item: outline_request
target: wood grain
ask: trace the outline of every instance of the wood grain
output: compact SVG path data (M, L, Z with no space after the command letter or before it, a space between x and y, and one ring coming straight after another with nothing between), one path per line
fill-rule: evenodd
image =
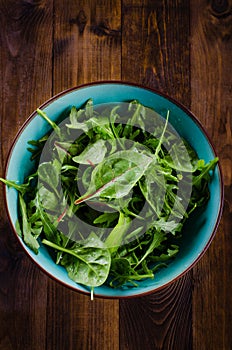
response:
M1 34L1 60L2 108L2 124L8 132L4 132L2 128L1 142L4 147L2 147L2 155L5 158L11 144L12 138L17 130L32 112L34 108L44 102L44 99L51 96L52 80L51 82L52 70L52 24L50 20L52 15L52 2L40 1L34 3L18 1L0 1L0 7L1 23L2 27ZM13 119L14 125L11 124ZM47 41L47 45L43 44Z
M55 282L50 280L48 287L47 321L46 334L46 349L69 349L71 350L94 349L98 350L107 349L119 350L119 336L118 332L119 326L118 302L110 300L98 299L91 301L89 296L84 296L78 293L69 290L65 287L62 287Z
M232 63L232 1L197 1L192 4L192 18L191 27L192 33L191 56L191 84L192 98L191 107L207 129L217 150L222 167L225 187L225 201L223 217L214 241L207 253L194 269L193 318L193 337L195 349L231 349L232 299L230 284L232 273L232 262L230 255L232 248L231 232L232 214L232 184L231 180L232 168L232 139L231 135L232 123L231 115L232 111L232 79L231 75Z
M1 49L1 146L1 166L5 165L6 157L15 134L31 112L46 99L51 96L52 80L52 26L50 20L52 12L52 2L48 1L27 2L19 1L0 1L1 32L0 43ZM1 186L0 238L0 350L32 349L34 344L38 344L37 349L45 349L46 318L47 278L25 255L11 232L4 208L2 187ZM3 170L1 167L1 176Z
M176 282L154 294L140 298L117 301L113 300L96 299L92 303L88 296L73 292L50 279L35 266L25 254L11 231L5 210L2 185L0 189L0 350L42 350L47 349L110 350L151 350L231 350L230 332L232 321L232 298L230 288L232 269L231 253L232 249L231 227L232 217L232 132L231 128L232 84L232 0L172 0L79 0L0 0L0 156L0 176L4 175L6 159L12 140L19 128L36 107L53 95L65 89L88 82L112 79L121 79L157 88L190 107L206 128L215 145L222 165L225 187L225 201L223 217L212 245L194 269Z
M191 303L192 281L190 274L160 291L148 296L120 302L120 343L125 350L135 349L140 350L168 349L179 350L192 348L191 319Z
M64 89L81 84L94 81L107 80L121 80L121 5L119 1L111 1L103 0L99 1L83 0L77 2L71 1L68 6L64 6L62 1L55 1L54 22L54 73L53 77L54 83L54 93L60 92Z
M156 88L168 94L188 106L190 105L190 71L189 50L190 46L189 39L189 1L175 1L169 2L160 0L156 1L148 0L143 1L143 6L138 0L125 0L123 3L123 21L122 26L123 30L122 51L122 79L127 80Z

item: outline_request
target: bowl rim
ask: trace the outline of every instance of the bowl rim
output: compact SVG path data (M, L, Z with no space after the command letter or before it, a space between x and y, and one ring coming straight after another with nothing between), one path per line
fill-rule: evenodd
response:
M110 85L120 85L138 88L149 91L166 99L178 107L188 115L197 125L207 140L213 152L215 157L217 157L217 153L215 148L207 131L199 120L192 111L176 99L161 91L155 88L148 87L143 85L132 82L120 80L102 80L82 84L68 88L52 96L38 107L39 109L43 109L59 98L74 91L93 86ZM178 280L191 270L198 263L210 246L214 238L220 222L222 215L224 203L224 183L220 159L217 164L220 184L220 204L216 221L211 233L206 244L200 253L191 264L180 273L173 278L162 285L155 287L151 290L143 292L135 293L131 295L107 295L98 293L94 293L94 298L113 299L128 299L141 297L149 295L159 291L167 287ZM18 241L26 254L36 266L50 278L61 285L66 287L76 292L89 296L91 292L78 289L78 283L77 288L59 279L39 264L33 256L29 254L25 247L25 243L21 240L16 231L14 223L12 222L10 213L7 202L7 186L4 184L4 197L5 207L12 231ZM18 140L24 130L30 123L33 118L37 115L37 111L35 109L27 118L17 132L12 142L6 159L6 163L4 173L4 179L6 177L12 154Z

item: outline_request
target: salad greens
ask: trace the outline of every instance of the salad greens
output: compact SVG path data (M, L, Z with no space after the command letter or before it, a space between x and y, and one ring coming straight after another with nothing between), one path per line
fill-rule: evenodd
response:
M176 133L169 123L170 111L166 111L163 117L145 107L136 100L129 103L99 105L95 107L91 98L82 108L72 107L66 119L58 125L47 116L45 112L38 109L38 114L47 121L52 130L38 140L30 140L28 149L31 153L31 159L35 164L35 173L29 174L22 185L7 179L0 179L3 183L19 191L19 220L16 224L17 231L27 245L37 254L41 244L46 245L55 262L65 267L70 278L92 289L105 283L113 288L127 286L137 286L137 281L148 278L153 278L157 270L167 265L179 252L179 242L184 224L192 212L206 204L209 197L208 185L218 159L216 158L207 163L198 157L192 147Z

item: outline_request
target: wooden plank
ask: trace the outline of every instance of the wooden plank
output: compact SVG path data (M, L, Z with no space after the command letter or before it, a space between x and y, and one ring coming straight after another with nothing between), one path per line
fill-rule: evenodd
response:
M190 105L190 78L189 73L190 69L189 20L189 1L150 1L124 0L122 9L123 13L123 20L122 27L123 31L122 44L122 79L138 83L161 90L188 106ZM187 275L168 287L150 296L120 302L120 343L122 349L192 349L191 308L191 297L192 285L191 272Z
M89 296L84 296L59 285L55 282L50 280L49 285L47 316L48 322L47 321L46 349L69 349L71 350L94 349L98 350L107 349L119 350L119 345L118 326L119 322L118 313L118 302L110 300L98 299L91 301Z
M149 296L126 300L120 302L120 343L123 349L127 350L134 349L144 349L148 350L159 349L171 349L175 350L184 349L192 349L191 318L191 302L192 280L190 274L188 275L160 291Z
M78 1L78 7L75 1L66 2L54 0L54 44L53 67L53 94L57 93L67 88L93 81L107 79L121 79L121 6L119 1ZM60 286L53 282L49 282L48 311L48 318L53 321L47 326L47 349L94 349L98 350L105 349L119 350L119 304L117 300L96 299L92 302L88 296L73 292Z
M189 1L174 1L168 2L161 0L154 1L150 0L136 1L138 0L123 0L123 19L122 28L123 32L122 45L122 79L127 80L156 88L168 94L188 106L190 105L190 76L189 71L190 67L189 63L189 38L190 34L189 29Z
M58 92L64 89L85 83L102 80L121 80L121 6L120 1L106 0L96 1L86 0L78 1L78 7L74 1L64 5L64 1L55 1L55 8L54 21L55 25L54 40L54 93Z
M231 349L232 299L230 284L232 273L232 263L231 256L232 246L231 233L232 211L232 180L231 176L232 162L232 142L231 132L232 96L231 92L232 82L231 72L232 68L231 54L232 50L232 1L225 2L213 1L191 1L192 22L191 27L192 36L191 55L191 81L192 99L191 108L206 128L218 152L224 176L225 192L225 201L223 217L217 233L211 246L203 258L194 269L193 316L194 349Z
M0 74L1 78L1 165L5 165L6 159L12 140L19 128L36 107L51 95L52 39L52 24L50 20L52 13L52 1L24 2L23 1L0 1L1 37L0 35L1 58ZM10 229L4 206L2 187L1 185L1 192L0 249L0 349L32 349L36 346L37 350L45 348L46 321L47 277L27 258ZM1 166L1 176L3 170Z

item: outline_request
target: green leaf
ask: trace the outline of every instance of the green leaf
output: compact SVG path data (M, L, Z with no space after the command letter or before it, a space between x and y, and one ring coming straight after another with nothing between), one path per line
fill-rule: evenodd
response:
M179 171L193 173L196 169L196 160L194 163L189 153L189 148L184 140L180 139L182 140L177 139L175 143L172 146L168 153L161 161L162 162L166 165L174 169Z
M21 228L20 221L17 219L15 223L15 227L16 233L17 233L19 237L23 238L23 234Z
M111 199L114 198L120 198L126 196L135 185L137 182L143 175L152 160L153 159L143 154L128 150L129 151L125 151L117 152L110 156L101 163L96 166L92 173L91 180L88 191L81 197L76 200L74 204L79 204L84 201L97 197L102 197Z
M160 176L159 166L153 161L150 165L145 173L145 176L139 181L139 185L142 192L146 200L152 208L158 217L160 216L163 208L163 206L166 190L166 182L163 176L161 174Z
M139 126L145 133L145 126L144 122L146 114L146 108L136 100L133 100L129 105L128 109L129 111L133 111L134 109L134 113L131 118L131 125L135 125Z
M110 138L114 139L114 134L112 130L110 124L109 119L108 117L100 116L102 117L97 116L99 117L93 117L91 118L87 121L88 129L94 129L94 130L98 136L99 137L100 137L104 140L110 139Z
M3 179L5 178L0 178L0 182L1 181L6 185L9 187L10 187L15 189L23 195L29 190L29 186L26 184L17 184L17 182L9 180Z
M53 211L60 210L60 204L57 195L53 192L50 191L50 190L43 186L39 186L41 187L38 190L38 194L41 205L45 210Z
M94 143L93 144L89 144L81 154L77 156L73 157L73 161L78 163L81 164L86 164L95 165L100 163L104 160L107 150L104 140L100 140L102 139L98 140Z
M111 256L109 251L95 234L91 234L87 240L83 242L81 246L76 244L72 249L64 248L57 245L47 240L43 240L42 243L67 254L62 260L62 264L67 270L69 277L76 282L89 286L94 287L102 285L106 280L109 274L110 267L111 261Z
M53 121L48 117L46 113L38 108L37 111L38 114L45 120L49 123L59 138L61 137L61 131L59 126Z
M28 147L27 150L32 153L31 158L30 158L32 161L38 157L39 156L40 156L44 146L48 139L49 135L50 134L47 134L43 136L38 140L30 140L29 139L28 144L34 147Z
M99 224L106 223L107 225L107 227L111 227L111 223L115 221L118 217L118 213L117 212L109 213L106 212L106 213L100 215L95 219L93 223L95 224Z
M218 158L214 158L214 159L209 162L210 163L204 164L201 160L198 164L198 170L200 170L200 174L195 176L193 180L193 185L196 186L200 186L202 180L206 180L208 182L210 179L210 171L213 171L215 167L218 162Z
M121 244L123 240L124 235L125 235L129 228L131 223L131 219L123 214L121 211L120 213L117 225L113 228L106 240L105 243L106 246L110 249L111 253L115 252L117 249Z
M85 107L85 113L87 117L88 118L89 118L93 117L94 113L93 104L93 99L89 99L86 104Z
M81 109L77 110L76 107L72 107L71 111L69 116L70 124L65 124L67 128L72 129L82 130L85 132L89 131L88 130L88 127L86 121L80 121L80 120L84 115L85 117L85 110Z
M9 187L12 188L16 189L19 193L23 196L28 192L32 190L31 181L32 181L36 178L37 174L36 172L25 179L25 183L21 184L19 184L15 181L8 180L3 178L0 178L1 183L2 182Z
M162 144L164 139L164 135L166 131L168 125L169 115L169 110L168 110L166 119L164 127L162 133L160 137L159 142L156 148L155 152L154 157L157 158L159 153L161 149Z
M27 217L27 211L26 204L21 194L19 192L19 203L20 211L22 218L22 229L23 239L26 244L29 247L37 254L38 254L39 244L35 237L33 235L31 231L31 225Z
M44 162L39 165L38 170L38 175L39 181L40 181L49 186L49 188L53 190L57 195L59 198L59 194L57 190L58 184L59 186L60 178L61 166L59 162L58 163L56 159L56 162Z
M127 283L131 283L130 284L135 287L138 287L138 284L134 281L138 281L144 279L150 278L154 278L154 274L152 272L148 271L144 273L138 273L133 267L132 269L131 263L128 259L124 258L116 258L112 260L111 276L114 278L111 278L110 283L109 283L112 288L118 288L122 286Z
M167 261L174 258L178 253L179 251L179 247L176 245L171 245L170 248L167 248L167 251L159 255L156 255L158 254L149 257L151 262L158 262Z
M60 234L55 224L57 224L57 222L54 222L54 217L53 220L53 224L49 216L44 210L40 201L38 193L37 192L36 199L36 203L38 212L43 225L43 230L46 238L49 240L58 244L60 244L61 240L60 238Z
M182 228L183 224L179 222L179 223L174 220L168 221L169 218L167 218L167 222L164 218L161 217L160 219L154 222L154 226L157 230L161 230L165 232L170 232L175 235L177 233L175 232L180 232Z
M164 233L159 231L155 231L153 237L153 238L150 244L145 253L139 261L136 266L136 267L140 264L141 264L144 259L146 259L146 258L149 254L153 253L154 249L160 248L159 247L163 241L167 239Z

